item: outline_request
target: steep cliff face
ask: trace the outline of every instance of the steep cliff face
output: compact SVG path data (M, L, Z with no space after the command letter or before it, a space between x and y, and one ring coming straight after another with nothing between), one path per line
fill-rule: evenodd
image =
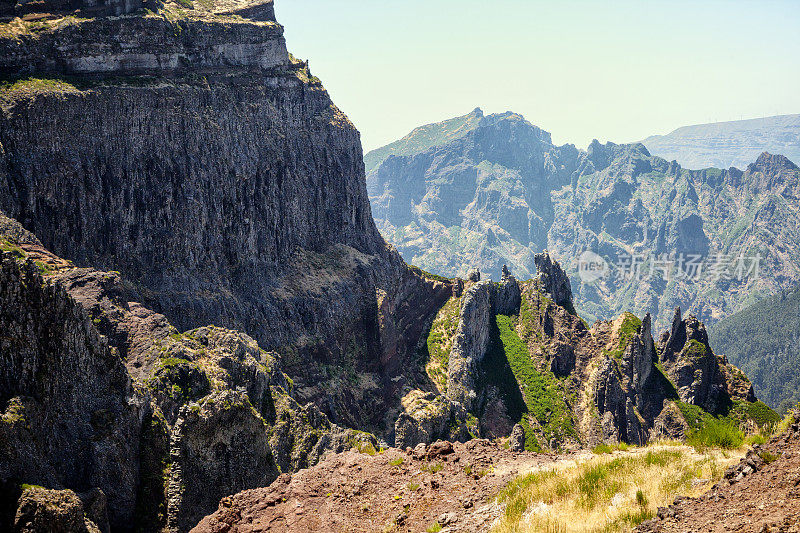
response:
M290 57L269 1L203 3L190 10L171 3L117 17L88 17L88 12L54 11L34 24L17 18L0 29L0 154L0 211L0 247L15 257L3 261L2 330L16 332L4 341L1 399L9 446L0 459L0 489L31 483L79 492L98 487L108 498L109 519L115 529L186 531L227 494L269 483L280 473L310 466L326 454L356 447L378 447L377 438L345 427L371 431L392 442L403 387L415 377L407 371L424 328L453 291L453 284L411 270L378 234L370 215L358 134L303 63ZM51 378L36 372L42 358L57 366ZM48 430L44 421L63 420L65 429ZM29 430L21 421L31 421L33 436L25 440L16 433ZM75 375L58 369L63 358L65 368L89 369Z
M221 3L187 10L168 3L159 11L108 18L69 18L47 21L34 31L21 22L9 24L0 41L0 72L15 79L3 86L0 120L0 208L38 236L46 247L77 265L121 272L132 284L139 303L166 316L180 331L213 324L247 332L265 349L278 351L302 401L314 401L333 419L349 426L392 432L380 409L365 409L364 405L390 406L398 402L395 380L417 345L411 332L448 296L449 286L410 272L395 251L388 249L374 226L368 202L358 133L302 62L290 58L270 1Z
M79 268L44 249L33 235L0 213L0 247L3 251L0 320L3 327L0 394L2 413L0 457L0 493L15 502L21 483L76 491L85 507L96 500L93 494L100 493L113 530L186 531L228 494L271 483L281 471L291 472L314 464L328 453L347 450L354 446L378 446L375 437L335 425L312 404L300 406L290 381L281 370L276 353L266 352L246 334L209 325L179 334L166 318L136 302L135 288L118 273ZM0 526L9 525L15 511L0 507Z
M3 484L26 483L56 488L70 488L83 491L95 487L100 488L108 499L109 518L116 524L133 521L138 479L139 427L147 409L118 357L113 354L105 340L98 334L84 309L67 294L63 287L44 282L33 260L22 262L13 250L0 256L0 352L2 356L0 363L0 480Z

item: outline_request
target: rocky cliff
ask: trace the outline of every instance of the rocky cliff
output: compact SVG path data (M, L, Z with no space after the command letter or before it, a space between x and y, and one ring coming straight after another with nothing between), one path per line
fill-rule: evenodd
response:
M240 332L209 326L179 333L165 317L138 304L133 286L117 273L77 267L45 250L34 236L9 219L0 215L0 243L3 247L0 319L3 328L0 394L3 409L0 472L4 497L17 498L21 482L59 490L74 489L85 506L96 492L102 495L102 508L114 530L187 531L227 494L271 483L281 471L293 471L317 463L325 454L361 446L378 446L375 437L334 425L312 403L302 407L295 398L292 381L280 370L277 353L263 351L253 339ZM14 516L4 509L0 520L6 523Z
M603 443L627 442L640 445L661 437L684 438L702 413L728 418L748 429L767 423L756 412L770 410L756 401L750 382L723 357L713 354L703 326L693 315L683 320L678 309L673 328L662 335L658 346L654 340L650 314L642 320L627 312L612 321L599 321L590 327L574 313L569 281L559 263L546 252L534 258L540 270L536 278L519 284L505 267L502 282L467 281L465 290L442 307L431 325L421 362L428 379L417 379L416 388L405 393L402 412L395 423L396 445L403 447L442 438L450 439L512 437L517 448L531 450L572 448Z
M380 237L371 218L358 133L303 63L289 56L270 1L198 3L191 8L170 2L108 18L108 11L88 12L82 5L39 4L35 22L26 15L0 26L0 211L0 244L4 251L1 317L3 325L0 396L6 439L0 461L0 481L15 502L21 482L82 494L94 488L104 493L113 530L188 530L225 495L271 482L279 473L311 466L327 453L379 444L374 436L347 428L371 431L391 442L411 359L416 359L418 338L455 286L410 269Z
M0 208L42 239L44 246L78 265L120 272L135 286L140 303L162 314L181 331L211 324L247 332L265 349L278 350L304 401L315 401L332 418L345 424L382 431L381 410L361 408L365 404L397 401L386 382L393 377L417 341L403 346L401 333L435 308L438 299L410 307L404 301L446 297L448 287L411 273L396 253L387 248L374 226L364 185L363 165L358 133L302 62L290 58L270 2L222 4L188 10L168 3L157 13L148 11L112 18L66 18L43 22L35 31L21 23L8 25L8 36L0 41L0 71L12 80L3 87L0 121Z
M544 248L564 264L574 290L576 308L589 321L631 311L640 316L650 313L657 328L669 327L674 307L680 306L710 324L768 294L794 287L800 279L800 235L797 231L800 170L785 157L764 153L742 171L733 168L691 171L653 155L641 144L622 145L594 142L585 151L553 144L550 135L513 113L487 116L476 113L419 129L386 150L366 155L375 168L368 174L368 188L377 224L388 241L397 246L407 261L439 275L463 275L476 266L497 281L504 263L524 280L536 274L534 255Z

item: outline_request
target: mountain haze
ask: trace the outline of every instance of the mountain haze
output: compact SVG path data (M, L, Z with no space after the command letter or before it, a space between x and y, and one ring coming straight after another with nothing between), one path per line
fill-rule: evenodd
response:
M736 167L743 170L763 152L767 152L784 155L796 164L800 164L800 114L793 114L745 120L704 124L681 127L666 135L651 136L641 141L651 153L668 160L675 160L685 168L700 169L711 167L722 168Z

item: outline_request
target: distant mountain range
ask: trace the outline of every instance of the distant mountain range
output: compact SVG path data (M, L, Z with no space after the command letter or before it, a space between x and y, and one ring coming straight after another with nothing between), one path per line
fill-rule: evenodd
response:
M724 319L710 329L709 334L712 344L719 353L723 353L749 376L753 383L757 395L766 403L782 412L797 405L800 400L800 375L798 371L800 364L800 290L769 297L738 313Z
M711 167L724 168L734 167L744 169L764 151L784 155L795 163L800 165L800 114L793 114L745 120L714 123L681 127L666 135L650 136L642 142L652 154L668 160L675 160L685 168L698 169Z
M555 146L549 134L513 113L486 116L478 109L468 115L419 129L386 148L369 154L367 184L374 217L385 238L397 247L407 261L439 275L464 275L475 266L498 280L504 263L522 280L535 275L533 255L546 248L564 264L571 278L579 312L588 319L613 316L625 310L653 314L660 329L669 325L673 308L678 305L710 324L800 280L800 169L784 156L763 153L744 170L711 168L694 172L650 153L643 143L624 145L592 143L585 152L571 145ZM579 276L579 268L600 268L596 275Z

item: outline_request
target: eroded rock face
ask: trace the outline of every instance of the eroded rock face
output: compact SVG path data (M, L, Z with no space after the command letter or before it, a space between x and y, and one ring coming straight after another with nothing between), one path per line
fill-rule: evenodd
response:
M72 18L0 39L0 71L39 78L68 75L71 83L24 80L3 89L0 117L0 208L41 239L45 247L82 268L106 271L107 277L90 280L90 271L72 272L64 282L91 306L93 315L136 379L147 380L156 361L149 341L172 335L168 323L181 332L213 324L247 333L264 349L280 351L284 370L293 378L298 403L313 402L335 423L391 435L394 422L383 415L399 405L403 384L397 381L415 354L419 334L438 304L450 297L451 283L431 281L410 270L395 251L387 247L374 226L367 197L359 135L304 63L290 58L270 2L235 1L179 10L167 5L163 11L108 18ZM203 387L197 374L182 377L197 392ZM163 414L175 419L176 405Z
M443 396L419 391L412 391L403 401L404 409L395 423L395 446L402 449L415 446L419 443L430 443L439 439L452 440L460 440L469 437L463 427L466 416L466 411L463 406Z
M509 449L512 451L519 452L524 451L525 447L525 438L524 429L521 424L516 424L513 428L510 436L509 445Z
M675 384L682 401L699 406L711 413L717 413L726 408L732 399L729 393L724 367L728 366L727 361L715 355L709 344L705 326L695 317L690 315L686 319L682 318L680 308L676 308L671 329L662 334L659 344L660 358L667 374ZM749 386L744 396L750 397Z
M12 480L55 488L84 488L99 487L107 497L109 518L117 524L132 522L136 497L140 422L147 409L144 399L136 392L123 364L96 330L83 308L59 285L44 281L32 260L23 261L6 251L0 258L0 329L4 332L0 341L0 408L3 412L0 427L0 481Z
M518 313L521 303L521 289L515 277L511 275L508 269L504 265L502 276L500 281L497 285L493 297L493 308L494 314L511 315Z
M265 423L255 410L245 394L231 391L224 392L206 397L200 406L183 406L171 438L170 455L172 462L169 485L168 526L173 531L187 531L215 508L221 498L245 489L266 486L278 477L278 470L270 450Z
M13 532L18 533L107 533L108 529L102 529L89 518L90 510L85 507L84 503L76 493L70 490L50 490L39 487L32 487L25 490L20 498L18 507L14 521Z
M474 379L478 363L483 359L488 345L492 314L492 282L484 281L475 284L465 292L462 301L458 328L449 359L447 387L447 398L463 405L467 410L471 409L473 403L476 397L476 387Z
M87 19L77 23L63 25L56 30L21 35L19 39L0 39L0 70L11 75L21 76L29 74L71 74L159 75L182 73L204 69L232 68L267 69L290 64L282 27L273 21L266 22L243 19L231 19L226 26L202 19L170 21L160 16L143 16L139 17ZM106 39L113 34L113 40Z
M544 253L536 255L534 259L537 270L537 277L540 281L544 291L553 299L555 303L568 309L573 309L571 285L568 277L561 267L559 263L550 257L549 253L546 250Z

